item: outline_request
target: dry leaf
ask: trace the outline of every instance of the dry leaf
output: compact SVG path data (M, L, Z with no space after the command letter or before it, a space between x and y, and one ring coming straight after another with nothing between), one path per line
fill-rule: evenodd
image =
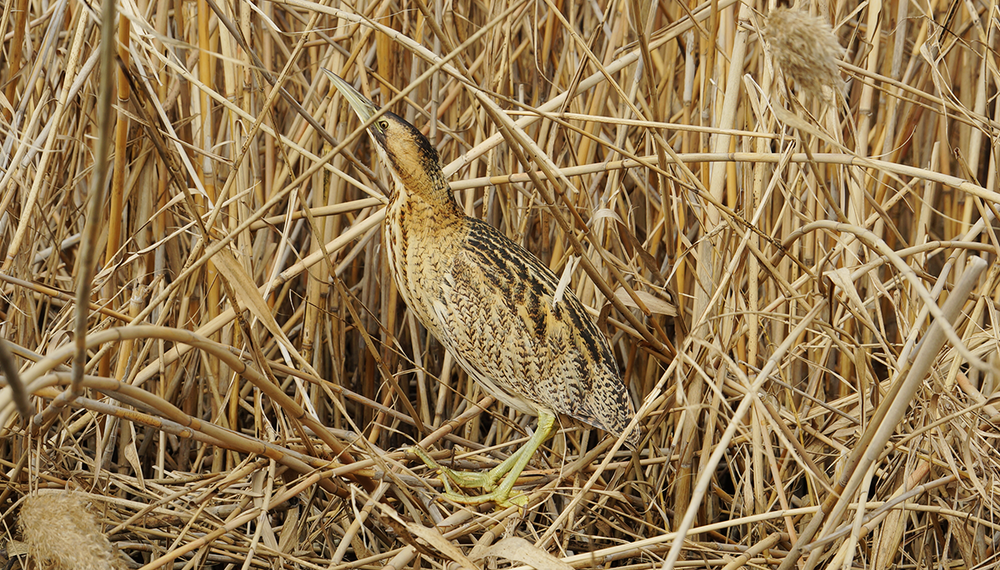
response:
M637 296L653 314L657 314L669 316L677 316L677 311L676 306L669 302L646 292L635 290ZM615 295L625 306L632 308L639 308L628 293L623 287L616 290Z
M404 521L395 511L379 503L380 510L388 517L387 521L400 535L409 534L412 539L420 539L442 556L451 560L467 570L479 570L477 566L462 552L460 548L443 536L438 529L424 526L416 523ZM426 548L420 544L411 544L420 551L426 552Z
M296 350L291 342L286 336L272 314L270 308L251 278L245 270L228 249L224 249L213 255L212 260L219 272L229 284L237 298L238 303L249 310L273 336L278 341L287 349L292 352Z
M508 537L498 542L483 552L482 557L498 557L530 566L538 570L570 570L574 568L564 561L541 549L521 537Z

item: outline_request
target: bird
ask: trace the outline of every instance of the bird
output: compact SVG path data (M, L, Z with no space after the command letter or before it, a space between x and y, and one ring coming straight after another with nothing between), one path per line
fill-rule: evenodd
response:
M388 269L403 300L420 322L439 340L465 372L497 400L522 413L538 416L537 429L519 449L488 472L458 471L442 467L417 446L411 451L430 468L441 472L447 498L461 504L526 505L527 495L511 496L515 483L533 456L554 431L556 416L560 413L622 438L627 446L636 450L641 433L637 427L625 433L636 412L624 385L608 339L590 318L579 298L569 289L557 293L559 278L535 256L486 222L464 214L443 174L436 149L418 129L390 110L382 110L338 75L324 68L336 88L366 127L373 146L391 178L391 192L382 227ZM462 488L482 490L480 495L458 494L448 480Z

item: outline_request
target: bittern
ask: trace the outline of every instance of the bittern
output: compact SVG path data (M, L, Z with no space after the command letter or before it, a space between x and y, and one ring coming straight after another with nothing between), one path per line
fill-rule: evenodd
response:
M464 504L495 502L500 505L525 504L525 495L509 501L513 486L535 452L553 432L556 414L569 416L620 437L634 416L634 407L623 384L609 343L571 289L557 295L558 277L536 257L485 222L464 215L442 171L436 150L414 126L388 110L382 111L337 75L327 71L334 84L364 124L376 117L366 129L383 164L392 176L392 192L383 224L383 238L390 272L404 301L422 324L443 344L463 369L492 395L515 410L538 416L538 428L522 447L489 472L459 472L441 467L419 448L413 450L429 467L441 471L447 497ZM447 479L462 487L483 489L486 493L471 497L453 493ZM640 436L637 429L625 436L625 443L634 449Z

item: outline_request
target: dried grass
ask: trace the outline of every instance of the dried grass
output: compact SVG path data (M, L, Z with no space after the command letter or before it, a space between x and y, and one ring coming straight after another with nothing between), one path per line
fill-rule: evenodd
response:
M22 499L52 489L84 492L107 539L136 567L439 568L484 567L828 568L989 567L998 558L997 367L997 189L994 7L975 0L934 16L906 3L825 3L821 21L847 50L838 65L803 63L820 77L794 79L800 87L845 83L837 99L799 97L777 85L773 61L806 56L803 46L840 57L831 42L775 44L775 16L764 4L426 2L146 2L119 5L118 46L101 38L96 5L10 0L0 11L0 278L3 284L2 335L20 373L0 391L0 458L6 541L22 540L15 523L31 516ZM633 455L599 432L567 422L525 471L526 512L441 503L436 477L400 450L418 442L441 460L476 469L495 464L525 438L533 421L493 404L413 319L386 278L379 237L384 184L355 118L330 91L320 66L335 70L429 134L464 207L533 250L558 273L573 267L572 286L610 335L646 435ZM102 130L100 88L118 89ZM109 149L106 184L95 178L102 144ZM99 216L86 215L91 195L100 195ZM761 25L770 15L768 50Z

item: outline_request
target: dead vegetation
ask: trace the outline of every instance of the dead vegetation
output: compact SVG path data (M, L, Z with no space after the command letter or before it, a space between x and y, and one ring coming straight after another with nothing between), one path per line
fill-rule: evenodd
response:
M25 549L29 498L71 490L115 547L122 568L507 568L986 568L998 561L997 366L997 120L997 13L994 4L829 3L767 25L768 6L732 3L444 2L122 2L116 21L97 3L8 0L0 12L0 235L3 335L21 380L7 368L0 396L0 493L8 557ZM601 433L567 422L524 472L529 509L470 508L437 501L440 481L401 450L417 442L444 462L486 469L523 441L533 422L492 403L410 316L386 276L378 232L384 195L369 143L319 67L336 71L430 135L464 208L523 243L569 281L611 338L645 434L635 455Z

